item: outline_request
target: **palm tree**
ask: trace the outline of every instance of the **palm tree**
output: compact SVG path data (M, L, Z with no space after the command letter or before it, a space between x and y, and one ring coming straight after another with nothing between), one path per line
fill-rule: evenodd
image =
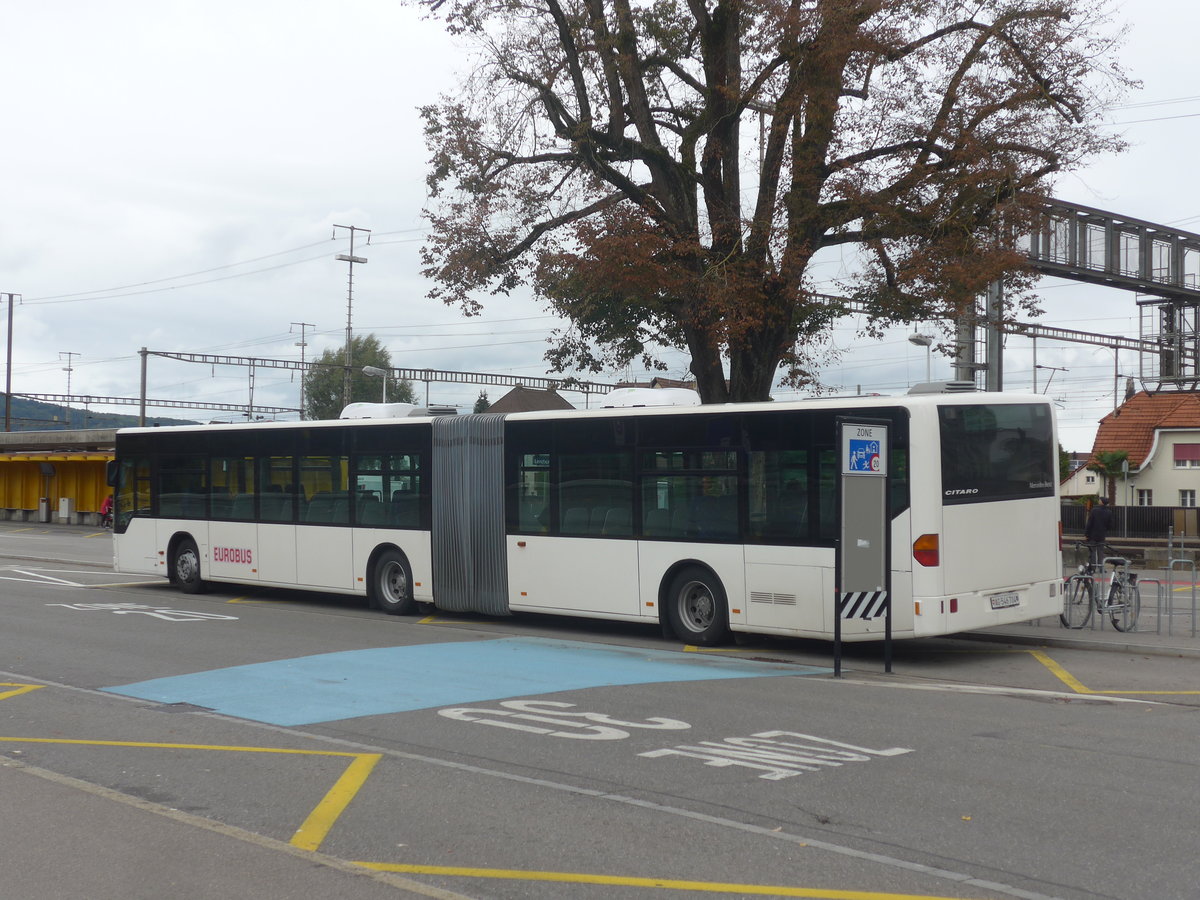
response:
M1110 505L1115 505L1116 497L1116 479L1125 473L1129 455L1128 451L1124 450L1116 451L1099 451L1093 454L1091 461L1087 465L1088 470L1098 473L1105 481L1105 493L1108 498Z

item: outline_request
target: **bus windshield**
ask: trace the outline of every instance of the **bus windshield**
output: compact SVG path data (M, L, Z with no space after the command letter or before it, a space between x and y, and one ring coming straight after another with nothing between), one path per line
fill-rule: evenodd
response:
M955 504L1054 496L1056 482L1052 415L1048 404L978 404L939 406L943 502Z

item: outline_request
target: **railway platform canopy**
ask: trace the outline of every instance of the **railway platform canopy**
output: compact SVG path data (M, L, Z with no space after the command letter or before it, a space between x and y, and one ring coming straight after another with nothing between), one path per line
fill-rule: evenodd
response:
M51 521L75 524L99 524L101 504L110 491L106 483L106 465L114 457L115 429L63 429L42 431L0 432L0 519L12 521Z

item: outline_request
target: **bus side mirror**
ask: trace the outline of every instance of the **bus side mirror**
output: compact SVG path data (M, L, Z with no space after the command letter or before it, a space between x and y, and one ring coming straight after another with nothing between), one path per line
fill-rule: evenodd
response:
M116 460L111 460L106 463L106 482L108 486L115 487L117 482L118 474L118 465Z

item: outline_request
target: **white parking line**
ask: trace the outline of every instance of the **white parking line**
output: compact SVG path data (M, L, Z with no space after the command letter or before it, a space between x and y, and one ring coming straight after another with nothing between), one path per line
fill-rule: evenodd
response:
M33 572L15 568L9 569L22 575L26 575L31 579L42 579L45 581L62 585L76 587L85 587L80 583L58 578L48 575L44 575L38 572ZM23 580L21 579L6 579L9 580Z

